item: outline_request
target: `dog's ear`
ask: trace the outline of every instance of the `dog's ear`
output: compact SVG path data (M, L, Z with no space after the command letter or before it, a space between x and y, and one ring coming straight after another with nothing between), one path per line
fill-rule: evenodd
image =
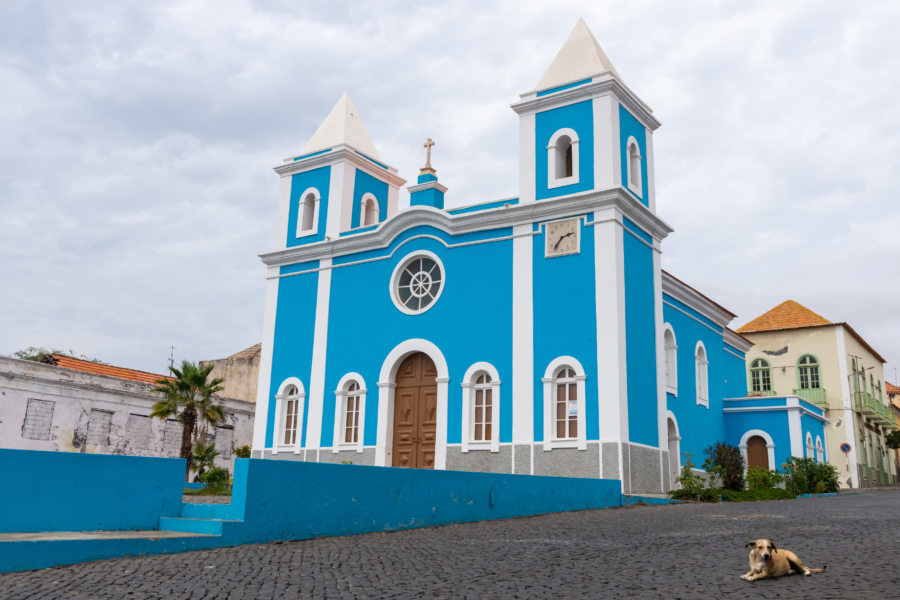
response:
M770 544L773 552L776 552L777 550L776 546L770 539Z
M754 541L750 541L745 544L746 547L751 547L755 545L757 543Z

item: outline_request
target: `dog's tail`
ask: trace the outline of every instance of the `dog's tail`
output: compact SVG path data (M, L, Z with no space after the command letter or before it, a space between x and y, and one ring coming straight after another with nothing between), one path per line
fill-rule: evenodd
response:
M809 568L810 572L814 573L818 573L825 572L827 567L828 566L824 564L822 568Z

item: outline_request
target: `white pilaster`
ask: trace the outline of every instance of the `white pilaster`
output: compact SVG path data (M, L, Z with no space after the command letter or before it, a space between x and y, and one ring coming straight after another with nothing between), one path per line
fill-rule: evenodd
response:
M447 437L449 377L436 377L437 393L437 417L436 421L438 426L436 431L435 446L435 462L434 467L437 471L446 469L447 446Z
M254 423L253 449L262 451L265 447L265 437L269 419L268 412L274 339L279 283L278 273L280 268L271 267L267 270L266 295L263 328L258 377ZM273 424L273 436L277 430Z
M513 226L513 300L512 355L513 444L531 444L534 440L534 375L533 326L533 237L531 224Z
M647 185L648 205L649 209L655 213L656 209L655 198L655 176L654 163L653 140L653 135L650 128L645 128L646 134L645 146L647 179Z
M849 472L852 488L860 488L859 473L857 466L859 462L858 449L859 440L856 439L856 426L853 408L853 398L848 371L845 332L843 326L836 326L835 331L841 390L842 409L840 419L842 419L843 435L834 425L837 420L825 412L832 424L825 426L831 428L831 434L839 438L843 437L845 442L850 445L851 449L849 453L844 454L845 472ZM822 440L827 449L829 462L838 465L838 460L833 450L841 444L829 442L826 434L826 440ZM846 477L842 477L841 482L846 481Z
M662 336L664 323L663 314L661 265L660 256L660 243L654 239L653 246L654 309L656 361L655 365L657 388L657 406L658 438L657 445L661 450L668 449L667 404L667 399L665 390L664 355L665 351Z
M799 398L795 396L790 396L786 398L786 405L788 408L788 419L791 456L805 456L804 446L802 432ZM770 468L774 468L774 466L770 464Z
M611 148L611 162L613 187L625 186L622 180L621 150L620 135L619 106L618 101L611 97L610 122L610 134L607 143Z
M594 122L594 187L598 190L611 189L617 185L613 167L616 146L609 142L613 137L613 129L614 121L612 111L615 103L611 95L607 94L593 99L592 103Z
M331 258L325 258L320 261L320 270L318 274L318 280L314 334L309 393L309 410L307 420L306 448L320 448L323 409L325 398L324 392L325 384L325 371L327 350L328 322L330 300Z
M519 148L520 152L519 173L519 204L535 202L535 155L536 151L535 130L535 113L525 115L521 115L519 120L520 126L520 133Z
M352 201L354 185L355 167L344 162L338 162L331 165L325 235L332 239L338 239L340 231L349 229Z
M288 225L290 210L290 200L292 181L291 175L281 175L279 182L277 213L277 229L275 233L275 248L282 248L286 247L288 232ZM298 212L298 219L300 218Z

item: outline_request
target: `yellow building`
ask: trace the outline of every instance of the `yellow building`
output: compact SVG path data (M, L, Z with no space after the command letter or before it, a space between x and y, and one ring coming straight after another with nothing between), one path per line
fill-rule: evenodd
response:
M893 483L895 470L883 436L898 426L885 397L883 365L886 361L848 323L833 323L796 302L787 300L736 330L755 344L747 354L749 395L797 395L824 408L830 422L825 431L828 460L838 468L842 487L865 487ZM815 448L811 439L805 440L806 456L815 457Z
M892 411L895 424L895 428L900 429L900 387L885 381L885 387L890 407ZM895 482L900 476L900 449L893 451L893 474Z

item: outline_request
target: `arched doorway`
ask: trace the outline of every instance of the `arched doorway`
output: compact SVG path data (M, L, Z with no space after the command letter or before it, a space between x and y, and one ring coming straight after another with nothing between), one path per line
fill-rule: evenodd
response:
M766 440L760 436L756 435L749 438L746 443L747 451L747 467L760 467L769 470L768 450Z
M435 465L435 446L437 426L437 370L433 361L424 353L418 352L409 356L402 362L397 370L394 400L392 466L433 469Z
M667 419L668 429L669 472L670 474L670 489L676 489L681 486L677 484L676 479L680 473L680 439L674 419L670 417Z

